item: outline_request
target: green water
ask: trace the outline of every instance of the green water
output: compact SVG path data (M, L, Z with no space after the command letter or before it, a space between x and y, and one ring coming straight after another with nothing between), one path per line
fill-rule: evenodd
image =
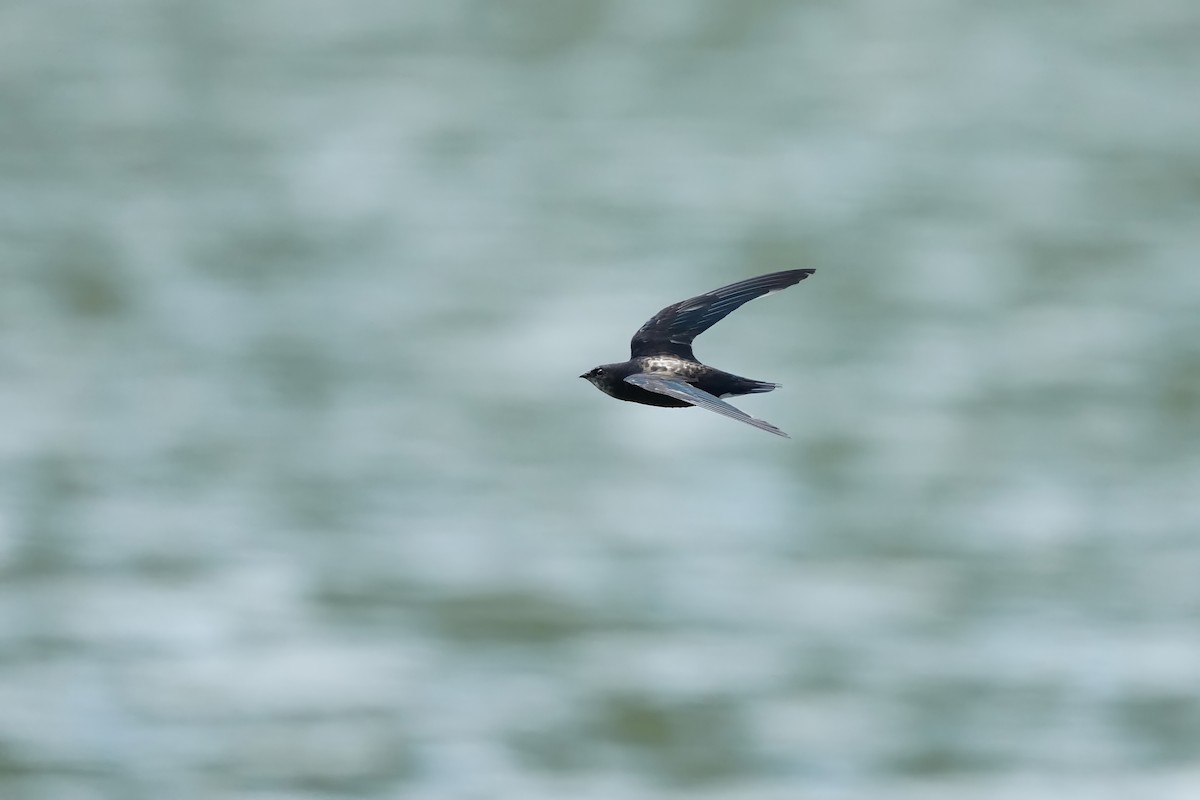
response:
M0 795L9 800L118 798L855 799L1200 797L1200 195L1199 10L1190 2L1057 4L692 2L112 3L0 4L0 736ZM793 435L789 442L705 413L612 402L575 375L625 355L629 335L660 306L751 274L815 266L814 279L746 307L697 342L707 362L785 387L738 403Z

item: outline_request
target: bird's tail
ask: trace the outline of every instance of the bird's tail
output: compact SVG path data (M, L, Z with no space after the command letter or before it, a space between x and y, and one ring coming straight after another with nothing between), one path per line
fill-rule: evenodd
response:
M750 385L746 392L748 394L769 392L781 387L781 384L762 381L749 381Z

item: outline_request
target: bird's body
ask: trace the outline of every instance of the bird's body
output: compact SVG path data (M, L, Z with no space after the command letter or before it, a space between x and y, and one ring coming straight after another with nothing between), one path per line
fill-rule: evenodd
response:
M802 269L774 273L742 281L666 307L644 324L631 341L631 357L628 361L601 365L582 375L603 392L617 399L662 407L685 407L695 405L738 420L780 436L788 435L771 424L752 417L724 402L720 398L773 391L779 384L745 378L705 365L696 359L692 351L693 339L731 312L750 300L795 284L811 275L816 270Z
M708 366L696 361L670 356L638 357L622 363L603 365L604 373L599 377L603 380L592 381L600 390L617 399L662 407L688 407L692 403L641 388L626 381L627 377L638 374L655 375L680 379L718 398L765 392L778 388L778 384L744 378Z

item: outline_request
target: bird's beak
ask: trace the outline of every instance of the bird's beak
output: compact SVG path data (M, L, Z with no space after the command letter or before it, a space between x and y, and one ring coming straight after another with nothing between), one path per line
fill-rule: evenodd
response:
M582 374L579 376L577 377L583 378L587 378L587 376L586 374Z

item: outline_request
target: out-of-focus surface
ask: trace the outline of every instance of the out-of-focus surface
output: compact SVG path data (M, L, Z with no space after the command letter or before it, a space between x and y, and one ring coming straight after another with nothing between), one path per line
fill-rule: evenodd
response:
M112 798L862 798L1194 798L1200 796L1200 545L1200 6L1191 0L1075 3L823 2L167 2L114 0L0 5L0 795L9 800ZM625 355L630 333L662 305L752 274L816 266L813 280L745 307L697 343L705 361L786 387L738 404L792 433L790 443L709 414L638 407L606 399L575 375Z

